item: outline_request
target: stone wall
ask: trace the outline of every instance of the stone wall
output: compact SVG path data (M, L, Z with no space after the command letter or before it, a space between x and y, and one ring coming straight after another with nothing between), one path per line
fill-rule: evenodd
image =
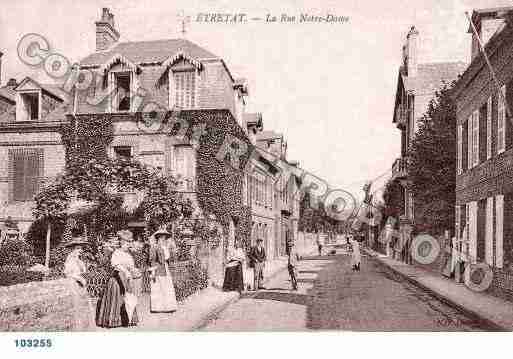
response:
M73 281L66 279L59 279L50 281L34 282L4 287L0 287L0 331L83 331L94 330L94 315L87 296Z

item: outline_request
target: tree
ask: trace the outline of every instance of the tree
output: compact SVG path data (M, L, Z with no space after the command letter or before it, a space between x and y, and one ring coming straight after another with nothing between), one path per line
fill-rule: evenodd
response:
M409 155L409 174L411 181L409 187L413 193L415 208L415 223L418 230L428 231L433 234L442 234L445 229L452 228L454 221L456 162L456 107L450 96L451 86L445 85L442 89L436 93L435 98L430 101L427 111L419 123L419 128L410 148Z
M381 225L384 225L388 217L392 217L398 219L404 212L404 203L403 190L402 186L399 182L395 180L391 180L386 183L384 189L382 197L384 202L381 204L382 212L382 221Z

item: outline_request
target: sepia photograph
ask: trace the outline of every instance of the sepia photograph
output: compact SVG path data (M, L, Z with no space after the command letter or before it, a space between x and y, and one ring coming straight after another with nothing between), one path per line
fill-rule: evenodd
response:
M221 333L228 343L235 333L255 333L237 344L259 356L260 335L276 333L275 342L302 342L316 332L319 341L331 336L357 351L378 333L384 343L396 333L431 335L470 332L512 332L513 319L513 1L503 0L286 1L192 1L98 0L79 2L60 0L2 0L0 16L0 338L12 352L51 351L67 338L82 346L87 336L92 340L153 338L176 338L177 333L201 332L206 341Z

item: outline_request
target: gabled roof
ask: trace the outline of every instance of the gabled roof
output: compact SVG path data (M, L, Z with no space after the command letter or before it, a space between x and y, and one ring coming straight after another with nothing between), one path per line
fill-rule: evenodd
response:
M101 65L117 54L122 55L131 61L138 64L143 63L161 63L178 52L182 52L195 59L220 59L220 58L203 48L185 39L170 39L166 40L143 41L125 42L119 43L107 51L98 51L84 58L80 63L82 66L87 65Z
M37 87L50 94L58 98L64 102L69 101L69 95L65 91L61 89L60 85L56 84L44 84L40 83L29 77L25 77L13 90L16 91L21 88L28 83L31 82Z
M502 13L505 13L513 11L513 6L509 6L507 7L484 8L480 9L474 9L472 13L471 19L478 30L480 27L481 18L484 16L497 16ZM468 33L472 33L473 31L471 26L469 23L469 27L467 31Z

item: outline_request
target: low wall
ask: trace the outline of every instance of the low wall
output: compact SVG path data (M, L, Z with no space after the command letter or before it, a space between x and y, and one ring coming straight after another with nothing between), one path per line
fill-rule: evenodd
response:
M3 287L0 287L0 331L83 331L94 330L93 312L87 295L74 281L66 279L33 282Z

